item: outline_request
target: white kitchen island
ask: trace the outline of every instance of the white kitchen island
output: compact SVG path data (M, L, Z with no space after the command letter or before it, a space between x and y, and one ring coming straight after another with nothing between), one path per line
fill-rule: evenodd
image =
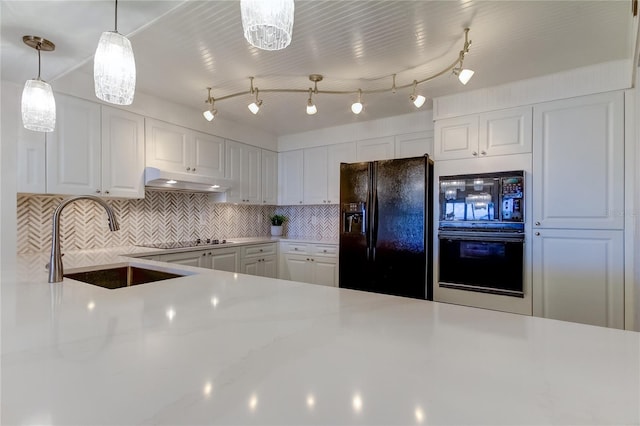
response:
M48 285L44 256L20 256L15 271L2 270L2 425L265 424L505 424L572 424L640 424L640 333L631 332L438 303L181 266L172 268L198 273L191 276L113 290L65 279L63 283ZM132 260L137 264L161 265L154 262L113 256L114 250L65 254L66 273L79 266Z

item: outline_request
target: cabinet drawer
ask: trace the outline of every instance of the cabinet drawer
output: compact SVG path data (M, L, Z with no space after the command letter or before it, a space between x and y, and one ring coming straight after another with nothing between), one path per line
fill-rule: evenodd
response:
M266 244L251 246L243 247L242 257L251 257L269 255L276 255L276 243L270 243Z
M312 252L314 255L325 256L337 256L338 252L338 247L335 245L321 245L317 244L319 245L313 245L312 248Z
M282 243L282 249L284 253L305 254L309 254L309 249L307 244L305 243L294 243L289 242L285 243Z

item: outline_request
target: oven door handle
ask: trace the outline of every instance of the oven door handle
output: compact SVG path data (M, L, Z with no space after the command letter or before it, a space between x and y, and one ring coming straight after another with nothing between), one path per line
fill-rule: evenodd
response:
M455 240L460 241L468 241L491 242L524 242L525 236L522 234L497 235L492 233L490 234L485 233L481 234L469 233L447 233L439 232L439 239Z

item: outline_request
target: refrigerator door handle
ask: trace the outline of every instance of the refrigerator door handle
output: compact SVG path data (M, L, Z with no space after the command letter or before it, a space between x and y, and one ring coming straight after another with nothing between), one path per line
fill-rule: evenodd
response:
M368 217L371 213L370 212L370 204L368 200L370 200L370 193L368 190L367 197L367 202L365 202L365 210L363 216L363 222L362 229L364 230L366 241L366 258L368 262L370 259L370 249L371 245L370 234L369 229L367 225L371 223Z
M374 163L372 169L372 182L373 192L371 200L371 215L369 225L370 223L370 232L371 236L370 238L371 256L371 260L375 263L377 241L378 223L378 207L377 184L377 163Z

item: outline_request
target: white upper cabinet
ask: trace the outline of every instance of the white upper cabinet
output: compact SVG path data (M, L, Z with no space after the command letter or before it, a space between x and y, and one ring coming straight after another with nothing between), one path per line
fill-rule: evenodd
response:
M20 124L18 135L19 138L17 148L17 171L18 175L17 186L17 191L23 193L35 193L37 194L46 193L46 148L45 133L32 131L26 129Z
M304 163L303 167L304 175L303 179L304 185L304 204L327 204L327 192L328 184L327 175L328 171L327 164L327 146L304 149Z
M395 158L408 158L422 156L426 154L431 156L433 152L433 132L424 131L415 133L399 135L395 137Z
M612 92L539 104L534 107L533 192L532 200L534 228L613 229L624 229L624 149L623 92Z
M103 195L115 197L144 198L144 118L138 115L102 105L102 187Z
M304 167L303 150L295 150L291 151L279 152L278 157L279 174L278 183L278 205L298 205L303 204L303 171Z
M277 188L278 170L277 153L275 152L263 149L261 153L262 167L261 166L262 178L262 203L268 205L273 205L277 204Z
M435 122L434 131L434 148L433 157L437 160L445 160L460 159L523 153L531 152L532 128L532 107L520 107L509 109L440 120Z
M525 153L531 152L532 148L532 107L525 107L496 111L480 114L479 119L479 138L478 142L480 155L491 155L489 156Z
M225 144L226 170L226 178L232 180L232 186L227 192L227 201L237 203L262 204L262 192L261 149L253 146L233 141L227 140Z
M393 137L384 137L378 138L356 141L356 161L360 162L384 160L394 158L395 144Z
M221 138L153 119L145 119L146 150L146 165L166 171L195 174L211 177L223 177L225 173L225 140Z
M99 104L73 97L56 94L57 118L55 131L46 134L47 180L47 192L54 194L72 194L76 195L93 194L102 195L101 174L101 108Z

